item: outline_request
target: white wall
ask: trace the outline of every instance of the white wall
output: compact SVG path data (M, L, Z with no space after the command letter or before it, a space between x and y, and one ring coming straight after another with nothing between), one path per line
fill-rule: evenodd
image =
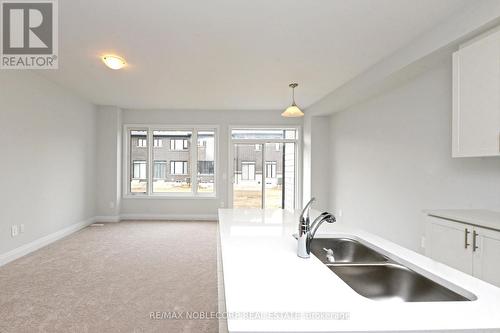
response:
M121 157L122 141L122 109L112 106L99 106L97 113L97 157L98 165L96 173L97 180L96 189L96 214L101 221L118 221L121 207L121 187L122 183L121 179L121 167L122 161Z
M204 199L126 198L122 200L120 213L124 218L142 217L146 216L180 218L187 217L216 218L218 208L228 204L228 183L230 179L228 172L228 125L260 125L273 126L302 125L302 119L287 119L280 116L281 111L221 111L199 110L195 111L185 110L176 111L170 110L123 110L122 124L166 124L181 125L186 124L219 125L219 147L217 183L217 199ZM104 209L99 215L105 215L106 207L110 206L107 198L105 202L97 204ZM104 125L101 130L110 131Z
M0 170L2 189L0 193L0 255L8 251L74 224L84 221L94 216L95 200L95 136L96 118L95 107L53 83L29 71L5 71L0 72ZM10 229L12 224L25 224L25 232L12 239Z
M430 70L399 87L371 100L331 116L330 128L331 162L331 198L330 209L342 209L343 215L341 221L373 232L414 250L421 251L420 240L424 232L421 211L425 209L456 208L483 208L500 210L500 158L473 158L451 159L451 127L452 89L451 56L446 61L440 63Z
M312 116L306 113L304 118L303 163L303 201L304 205L313 197L317 198L312 207L319 210L327 210L329 206L329 202L331 194L330 183L330 155L330 141L328 140L330 129L328 116Z

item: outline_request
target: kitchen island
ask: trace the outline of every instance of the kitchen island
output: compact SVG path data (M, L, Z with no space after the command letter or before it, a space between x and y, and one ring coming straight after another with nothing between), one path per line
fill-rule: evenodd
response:
M394 332L465 331L476 332L481 329L500 333L500 289L370 233L335 223L321 226L316 237L347 237L359 240L388 257L456 292L466 296L472 301L423 302L376 301L362 296L352 289L317 258L313 255L308 259L302 259L296 256L297 242L292 235L296 233L299 213L275 209L270 210L252 209L219 209L219 267L220 309L227 312L228 317L226 329L230 332L354 332L387 331Z

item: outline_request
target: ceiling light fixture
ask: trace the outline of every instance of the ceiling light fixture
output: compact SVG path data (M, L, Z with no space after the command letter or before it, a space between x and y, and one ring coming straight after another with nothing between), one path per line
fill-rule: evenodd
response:
M126 66L126 60L121 57L114 55L106 55L102 57L102 61L106 64L105 65L111 69L116 70L120 69Z
M281 116L286 117L300 117L304 116L304 114L296 104L295 102L294 95L294 89L299 85L296 83L293 83L289 84L289 87L292 88L292 105L287 108L281 115Z

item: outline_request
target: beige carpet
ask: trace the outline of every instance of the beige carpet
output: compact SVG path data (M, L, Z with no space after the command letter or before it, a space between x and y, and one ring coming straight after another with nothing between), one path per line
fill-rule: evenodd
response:
M150 320L150 312L187 311L217 312L216 241L216 222L132 222L110 223L102 227L88 227L27 256L23 257L0 268L0 332L158 332L218 332L218 320Z

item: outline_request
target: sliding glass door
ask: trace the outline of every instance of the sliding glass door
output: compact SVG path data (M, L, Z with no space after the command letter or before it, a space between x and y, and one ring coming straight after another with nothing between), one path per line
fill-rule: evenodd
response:
M231 189L232 207L237 208L277 208L294 209L296 198L296 186L297 142L295 142L297 138L296 129L242 129L232 131L231 143L232 165L232 185Z

